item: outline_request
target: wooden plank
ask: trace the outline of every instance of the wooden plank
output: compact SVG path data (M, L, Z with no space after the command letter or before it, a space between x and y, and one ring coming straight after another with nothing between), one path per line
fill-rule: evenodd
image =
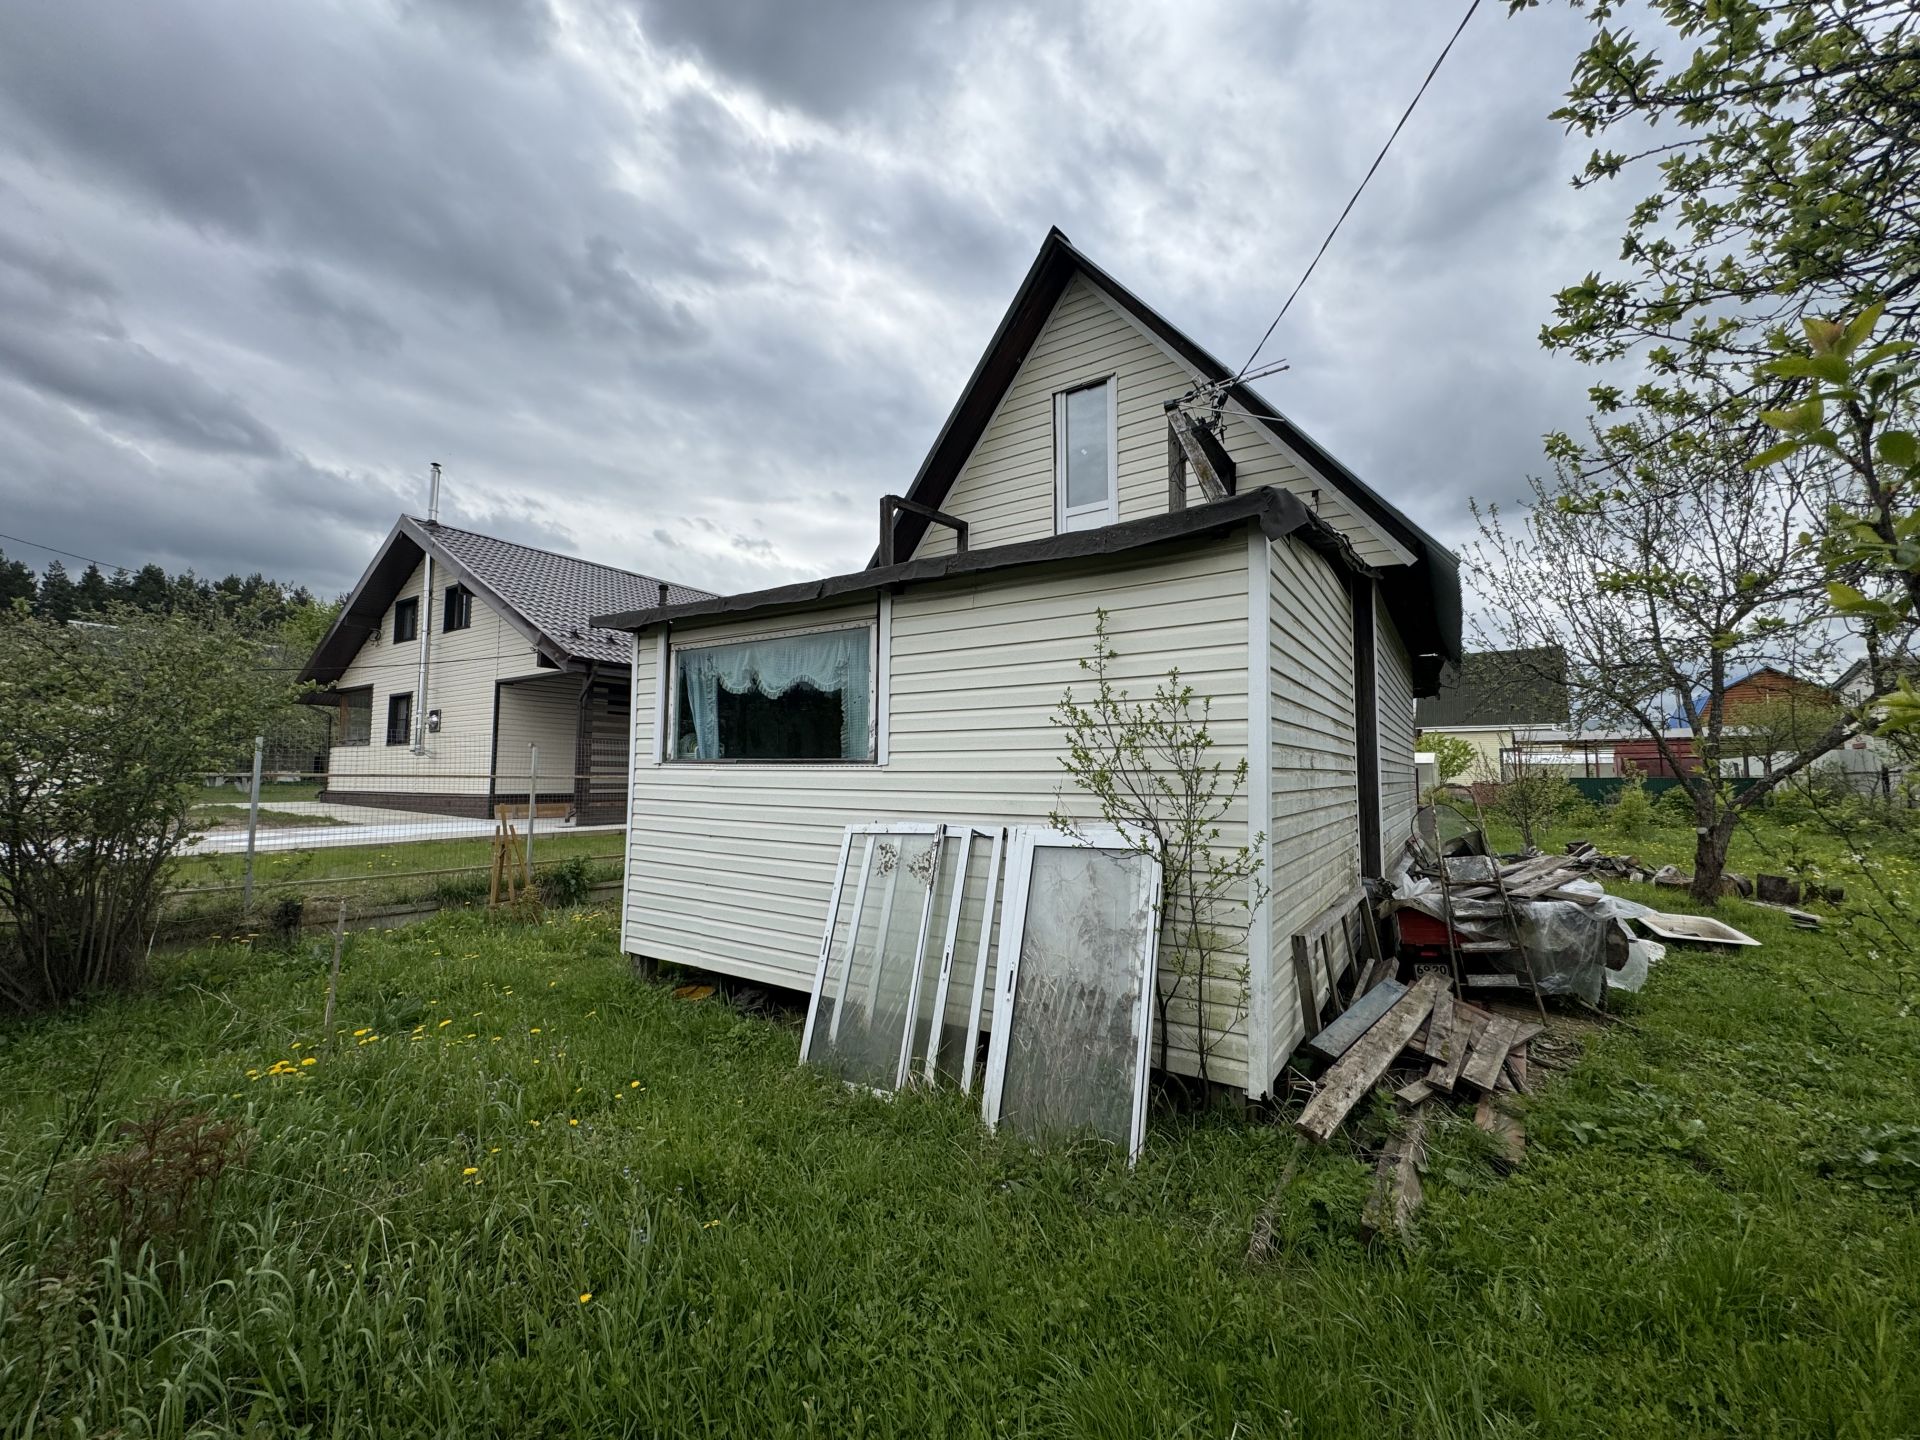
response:
M1308 957L1308 942L1306 936L1297 934L1292 937L1292 958L1296 987L1306 1034L1310 1038L1320 1029L1320 1007L1316 994L1313 975Z
M1436 996L1426 1031L1426 1042L1423 1052L1432 1060L1442 1060L1447 1056L1446 1042L1455 1027L1455 998L1450 988Z
M1456 1000L1452 1025L1443 1044L1443 1058L1436 1060L1430 1068L1426 1078L1429 1084L1443 1093L1451 1093L1469 1056L1473 1042L1488 1022L1482 1013Z
M1359 998L1344 1012L1304 1044L1304 1049L1329 1061L1336 1061L1376 1022L1407 993L1407 987L1391 980L1377 987Z
M1404 1238L1408 1235L1413 1214L1423 1198L1419 1172L1425 1153L1426 1107L1417 1104L1407 1115L1404 1128L1389 1144L1378 1162L1373 1190L1363 1210L1361 1226L1364 1237L1371 1239L1390 1230Z
M1512 1045L1512 1038L1518 1028L1518 1022L1503 1016L1492 1020L1476 1041L1460 1074L1460 1080L1483 1093L1495 1089L1505 1057Z
M1544 1033L1545 1027L1538 1022L1524 1021L1519 1023L1519 1028L1512 1043L1515 1048L1528 1044L1537 1036Z
M1530 1093L1530 1085L1528 1081L1527 1064L1524 1048L1516 1046L1510 1049L1505 1061L1506 1072L1515 1090L1524 1093Z
M1316 1143L1324 1143L1356 1104L1379 1081L1429 1013L1435 997L1447 983L1443 976L1424 976L1328 1070L1317 1093L1308 1103L1296 1124L1297 1132Z
M1402 1104L1410 1107L1422 1104L1436 1093L1431 1085L1423 1079L1416 1079L1395 1092L1395 1098Z
M1346 1010L1347 1004L1340 996L1338 985L1339 972L1334 969L1332 962L1330 932L1322 932L1318 939L1317 945L1322 973L1325 981L1328 1008L1338 1015Z

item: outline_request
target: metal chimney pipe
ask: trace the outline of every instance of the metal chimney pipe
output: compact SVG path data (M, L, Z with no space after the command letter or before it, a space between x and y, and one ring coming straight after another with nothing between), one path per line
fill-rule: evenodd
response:
M434 563L431 549L424 549L422 586L418 609L418 650L417 677L413 708L414 739L412 749L414 754L424 756L427 746L429 658L433 611L434 579ZM437 526L441 486L441 466L439 462L430 462L431 473L428 520L430 526Z

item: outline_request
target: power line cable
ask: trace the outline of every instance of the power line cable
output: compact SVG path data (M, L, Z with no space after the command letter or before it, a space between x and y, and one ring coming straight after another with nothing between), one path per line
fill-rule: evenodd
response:
M1225 388L1237 384L1251 367L1305 285L1394 143L1448 55L1480 4L1480 0L1471 0L1461 20L1441 51L1357 188L1349 199L1303 274L1249 357Z
M0 540L6 540L67 558L76 559L107 570L132 572L133 567L125 566L51 546L22 537L0 533Z

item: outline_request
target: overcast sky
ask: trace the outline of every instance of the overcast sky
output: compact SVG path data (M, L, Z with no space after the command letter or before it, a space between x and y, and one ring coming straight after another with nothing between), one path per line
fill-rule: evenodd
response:
M717 590L858 568L873 544L877 496L908 483L1050 224L1230 364L1257 341L1457 20L1460 6L1420 0L1220 4L682 0L164 0L15 0L0 10L0 530L116 563L272 574L334 593L349 587L398 512L424 510L427 462L446 465L448 520ZM1567 183L1590 147L1549 121L1587 24L1558 6L1515 18L1485 3L1267 353L1293 364L1262 391L1379 490L1449 544L1468 538L1467 495L1508 496L1541 464L1539 434L1580 420L1591 375L1537 347L1552 290L1613 259L1628 191L1575 193ZM0 541L39 569L48 553Z

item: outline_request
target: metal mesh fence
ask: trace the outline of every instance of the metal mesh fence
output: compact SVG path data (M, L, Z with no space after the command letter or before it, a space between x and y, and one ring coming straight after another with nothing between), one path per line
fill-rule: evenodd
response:
M503 733L494 743L448 742L430 734L422 748L410 736L373 734L369 743L331 746L298 767L261 745L256 768L206 775L190 810L191 837L179 854L163 917L163 931L181 935L333 924L343 900L356 923L449 905L501 903L528 885L570 901L617 883L623 862L626 756L561 733L523 741Z

